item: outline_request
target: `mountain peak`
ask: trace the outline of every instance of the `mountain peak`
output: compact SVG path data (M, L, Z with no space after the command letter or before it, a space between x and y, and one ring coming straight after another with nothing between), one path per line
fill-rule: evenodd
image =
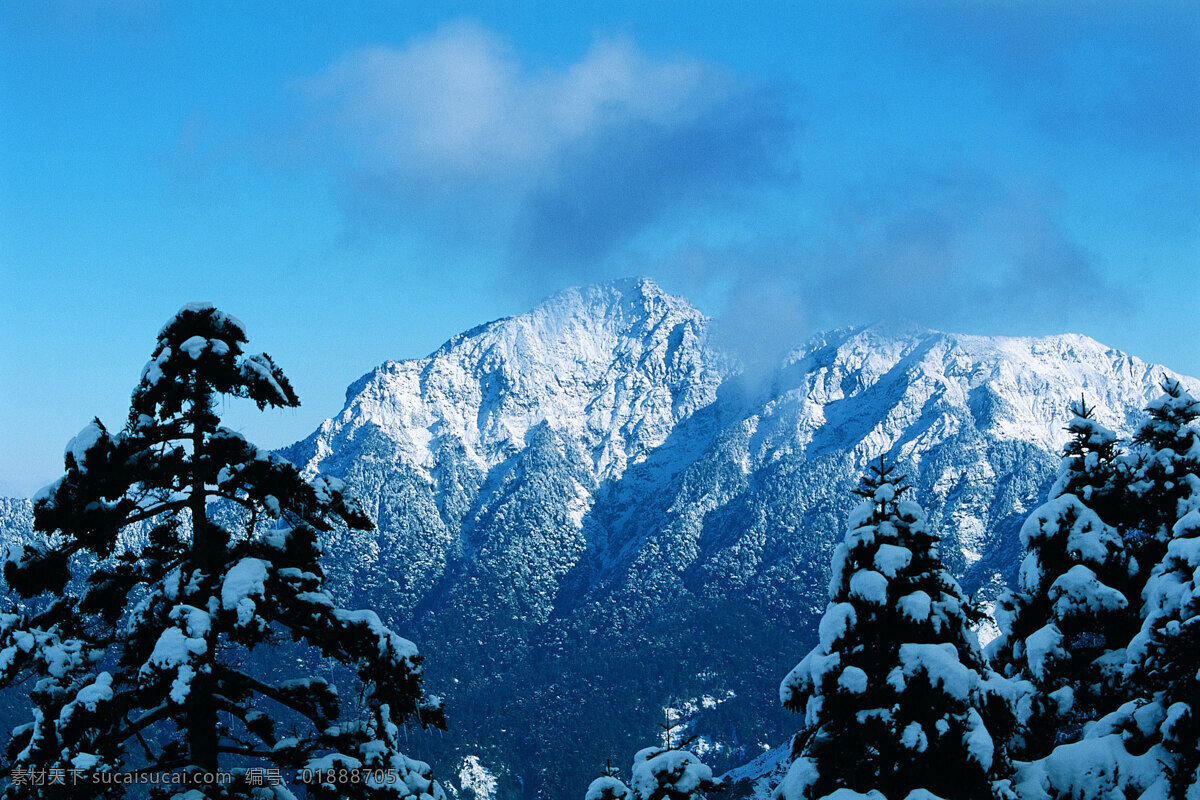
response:
M615 476L663 442L677 422L714 400L727 363L708 344L708 319L685 299L668 294L651 279L641 277L567 289L552 296L528 312L490 322L454 337L426 358L387 362L352 385L342 414L326 422L296 453L313 469L337 439L357 437L361 428L371 427L396 445L396 457L430 476L437 462L439 449L453 440L481 469L489 469L525 447L525 435L541 424L580 439L597 478Z
M485 473L527 448L529 433L542 425L576 443L595 480L615 478L665 442L679 423L717 400L718 390L736 364L710 343L710 321L685 299L669 294L648 277L634 277L560 291L527 312L488 323L454 337L426 358L387 362L351 386L344 410L293 451L294 458L316 470L324 457L366 432L382 437L384 453L432 480L443 448L451 447ZM1003 440L1024 441L1054 453L1063 443L1067 402L1082 393L1101 409L1102 422L1119 431L1129 429L1133 414L1157 388L1162 371L1083 336L992 337L936 332L911 323L856 326L816 335L780 366L761 400L766 416L797 403L802 418L782 421L770 438L781 448L839 450L860 457L899 448L919 450L972 424Z
M668 293L649 277L627 277L594 284L567 288L546 298L527 314L509 318L505 321L528 316L551 315L572 315L585 308L589 316L616 316L632 322L653 314L657 311L700 319L704 316L685 298Z

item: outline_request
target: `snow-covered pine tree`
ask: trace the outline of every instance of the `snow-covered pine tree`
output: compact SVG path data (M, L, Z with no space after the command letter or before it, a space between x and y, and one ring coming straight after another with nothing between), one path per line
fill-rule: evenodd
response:
M1200 489L1195 487L1185 514L1174 527L1175 537L1169 542L1166 555L1150 576L1144 593L1146 614L1142 629L1129 648L1128 680L1144 697L1139 709L1143 717L1151 715L1157 727L1146 736L1134 736L1134 750L1139 749L1137 739L1155 741L1163 751L1157 761L1163 765L1171 797L1200 800L1200 671L1197 667L1197 656L1200 652Z
M1145 510L1140 552L1146 557L1165 539L1164 555L1151 570L1142 593L1142 627L1129 646L1125 677L1138 699L1124 709L1130 721L1122 726L1127 749L1137 753L1149 746L1157 751L1154 762L1162 765L1170 798L1200 799L1200 670L1196 669L1200 646L1200 403L1176 381L1164 381L1164 394L1147 407L1148 419L1135 437L1133 450L1136 464L1130 494L1140 499ZM1109 725L1123 714L1117 713L1108 720Z
M676 747L651 747L642 749L635 754L629 786L618 779L616 769L607 768L602 776L590 783L584 800L705 800L708 793L720 788L721 782L713 777L711 769L694 754L686 749L686 742Z
M1142 585L1161 560L1173 535L1173 527L1180 517L1180 504L1187 501L1192 489L1187 476L1200 473L1200 450L1195 443L1197 420L1200 415L1200 403L1177 380L1165 378L1162 385L1164 392L1146 407L1146 420L1135 434L1129 454L1120 461L1125 474L1127 500L1124 504L1127 516L1117 524L1122 528L1132 556L1138 565Z
M1123 494L1118 472L1118 466L1121 450L1119 439L1114 432L1101 424L1094 418L1095 406L1088 406L1084 397L1069 406L1072 418L1067 427L1070 437L1063 449L1063 457L1056 479L1049 492L1049 498L1072 493L1105 519L1115 516L1123 504Z
M620 770L612 765L610 760L602 772L601 776L592 781L585 794L585 800L633 800L633 796L628 786L619 779Z
M66 786L11 781L5 798L125 797L129 787L95 782L102 773L214 772L235 767L236 785L159 787L155 797L292 798L287 787L257 788L248 767L322 771L308 791L313 798L443 798L426 765L400 753L398 725L414 719L425 725L445 725L439 700L422 692L422 659L414 645L382 625L375 612L340 609L324 589L318 534L337 522L365 530L371 523L337 478L303 479L296 468L219 424L217 401L223 394L247 398L262 408L296 406L299 400L269 356L243 353L243 324L205 303L186 306L162 329L134 394L127 424L117 433L93 421L66 448L66 474L35 498L35 525L46 541L8 554L4 577L27 602L0 618L0 680L10 685L32 674L33 722L16 729L7 751L10 768L67 772ZM282 660L254 656L276 645L311 654L309 660L340 663L361 682L362 707L345 708L335 687L322 678L290 674ZM71 566L87 573L71 581Z
M1019 765L1016 787L1023 800L1090 800L1097 798L1120 800L1200 800L1200 726L1197 722L1200 684L1196 669L1196 653L1200 651L1200 429L1200 405L1178 382L1167 380L1164 394L1147 407L1148 421L1140 428L1127 453L1116 456L1111 497L1105 508L1127 551L1133 588L1125 593L1131 604L1136 634L1103 657L1106 669L1120 657L1122 673L1108 688L1108 698L1096 692L1093 712L1099 717L1073 740L1059 745L1041 758ZM1074 654L1068 652L1052 666L1061 670Z
M1072 405L1071 436L1047 502L1034 511L1020 530L1025 553L1017 587L1003 594L997 604L997 620L1002 633L989 647L989 656L1003 675L1015 679L1019 725L1012 743L1012 756L1026 760L1043 757L1057 745L1080 738L1083 724L1113 709L1125 648L1137 625L1132 566L1119 531L1108 524L1095 512L1093 505L1118 514L1124 494L1118 479L1118 441L1114 433L1094 420L1093 410L1082 400Z
M922 508L899 498L907 488L894 468L882 459L869 470L857 492L866 498L851 516L847 535L834 554L829 604L819 626L820 643L784 678L779 691L784 707L805 714L805 725L793 741L793 761L775 793L776 800L849 800L863 796L877 800L981 800L1010 797L1006 776L1008 765L1004 742L1012 724L1006 702L989 686L997 677L987 667L970 626L973 615L965 596L940 563L936 539L926 528Z

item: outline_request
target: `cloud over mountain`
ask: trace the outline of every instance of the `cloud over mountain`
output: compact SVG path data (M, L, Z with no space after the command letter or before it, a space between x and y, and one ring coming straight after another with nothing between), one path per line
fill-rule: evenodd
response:
M598 38L579 60L554 68L530 69L503 39L477 24L459 21L400 47L378 46L354 51L301 85L313 121L309 143L342 170L351 194L369 193L367 202L399 217L415 213L437 226L469 217L477 232L490 230L523 262L578 262L597 258L671 211L695 211L786 172L779 159L795 129L778 92L694 57L651 55L626 38Z

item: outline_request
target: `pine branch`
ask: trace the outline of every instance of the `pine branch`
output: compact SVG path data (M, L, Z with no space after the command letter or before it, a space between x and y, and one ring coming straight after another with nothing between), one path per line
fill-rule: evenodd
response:
M114 736L114 741L119 743L125 741L147 727L157 722L168 718L173 715L175 709L164 703L147 712L136 720L130 723L128 727L118 730ZM126 719L128 715L123 715Z
M319 730L323 730L329 721L309 708L289 697L278 689L232 668L218 664L214 666L214 673L220 673L222 678L227 677L232 678L231 683L240 683L242 687L258 693L284 706L309 719Z
M263 751L257 750L247 747L233 747L225 745L219 745L217 748L218 753L243 756L247 757L268 759L277 754L272 751Z

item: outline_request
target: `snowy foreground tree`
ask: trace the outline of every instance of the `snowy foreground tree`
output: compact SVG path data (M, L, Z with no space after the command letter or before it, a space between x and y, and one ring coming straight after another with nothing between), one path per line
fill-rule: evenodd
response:
M337 521L364 530L372 524L336 478L303 479L296 468L218 424L217 401L223 394L247 398L262 408L299 405L291 385L268 356L244 354L245 332L240 322L205 304L185 306L162 330L136 390L125 429L114 433L95 420L66 447L66 474L34 499L35 526L45 541L8 554L4 578L26 602L0 618L0 680L7 686L31 679L32 722L15 729L6 754L11 776L4 798L144 797L211 798L293 798L286 785L262 786L265 769L306 776L308 795L315 798L443 798L427 766L404 756L398 748L399 725L413 719L423 725L445 726L439 699L423 693L421 658L415 646L382 625L375 612L339 609L324 587L317 536ZM342 675L356 676L362 704L347 708L334 685L287 665L343 664ZM218 770L232 771L236 781L218 786L203 783ZM171 772L171 785L154 784Z
M779 694L784 707L805 714L804 726L793 742L793 762L774 795L779 800L982 800L1011 797L1005 742L1012 725L1007 704L995 686L1000 680L986 665L970 626L972 615L960 588L941 566L935 537L926 528L922 508L899 498L906 489L893 468L881 460L866 475L858 492L866 500L852 513L845 541L835 550L829 604L819 626L819 643L783 680Z
M1059 493L1035 513L1022 531L1029 549L1020 586L1004 604L1012 613L998 616L1003 635L994 654L1001 669L1027 681L1017 683L1018 706L1031 711L1023 725L1026 741L1042 743L1022 755L1030 761L1018 763L1015 786L1023 800L1200 800L1200 459L1200 403L1176 381L1168 380L1126 452L1113 452L1112 435L1076 412L1074 448L1091 447L1093 455L1079 459L1069 446L1056 487ZM1051 707L1054 713L1038 715L1037 708Z
M681 747L649 747L635 753L631 780L628 786L618 779L616 770L611 768L591 783L584 800L705 800L708 793L720 788L720 781L713 778L712 771L692 753Z
M1001 672L1015 681L1019 724L1011 752L1015 757L1030 761L1047 755L1056 745L1078 739L1085 723L1097 719L1118 692L1125 647L1136 628L1135 564L1130 561L1122 535L1092 508L1102 509L1109 518L1122 504L1119 484L1117 436L1094 419L1092 410L1082 400L1072 406L1071 434L1059 472L1047 502L1033 512L1021 529L1021 538L1025 551L1016 589L1001 596L996 609L1002 635L989 646L989 653Z

